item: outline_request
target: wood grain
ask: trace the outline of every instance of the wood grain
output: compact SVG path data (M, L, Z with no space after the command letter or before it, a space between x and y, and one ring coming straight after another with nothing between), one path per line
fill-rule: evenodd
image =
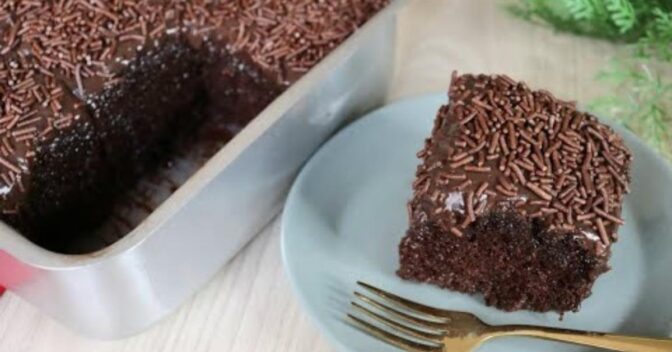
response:
M291 351L330 351L329 347L294 299L288 280L283 272L280 254L279 223L276 219L202 290L177 312L145 333L120 341L94 341L79 336L69 331L10 293L0 299L0 351L15 352L67 351L71 352L110 351L242 351L246 352ZM584 102L605 92L592 80L595 74L615 52L615 48L606 43L559 34L512 18L500 8L503 3L486 0L415 0L401 12L398 29L399 39L395 77L389 92L389 101L419 94L445 90L452 70L464 72L505 72L514 78L527 80L531 86L548 88L560 97Z

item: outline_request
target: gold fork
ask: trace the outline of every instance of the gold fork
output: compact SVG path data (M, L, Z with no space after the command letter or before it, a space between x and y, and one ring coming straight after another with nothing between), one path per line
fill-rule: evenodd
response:
M489 326L473 314L430 307L404 298L362 282L356 282L359 286L375 296L376 299L355 291L356 301L352 302L353 309L389 329L383 329L352 314L347 315L357 327L381 340L404 350L416 352L467 352L474 351L485 341L496 337L509 336L517 336L532 337L606 349L616 351L639 352L672 352L672 339L628 336L605 333L520 325Z

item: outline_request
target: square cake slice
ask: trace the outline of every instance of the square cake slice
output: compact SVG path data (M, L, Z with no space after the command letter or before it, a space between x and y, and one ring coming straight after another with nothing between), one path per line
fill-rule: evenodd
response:
M618 134L591 115L577 110L574 103L559 100L545 90L534 91L504 75L454 75L449 90L449 103L440 108L431 135L418 155L422 162L417 171L409 207L410 227L399 245L400 263L398 275L404 279L434 284L447 289L484 296L486 304L508 311L523 309L538 311L576 311L584 299L589 296L594 281L607 270L611 244L617 240L617 228L624 223L620 216L624 196L629 190L631 154Z

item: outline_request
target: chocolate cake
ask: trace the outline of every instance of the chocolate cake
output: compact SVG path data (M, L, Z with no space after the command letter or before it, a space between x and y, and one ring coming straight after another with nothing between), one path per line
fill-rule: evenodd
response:
M0 217L37 244L56 251L68 251L68 243L73 236L84 236L106 217L117 195L130 187L170 151L183 134L193 133L204 124L218 127L230 122L243 126L285 89L300 77L386 4L388 0L285 1L279 0L49 0L45 1L5 0L0 5Z
M418 155L422 161L413 184L413 198L408 204L410 227L399 245L400 263L398 275L405 279L434 284L447 289L484 296L486 304L508 311L523 309L538 311L576 311L584 299L589 296L595 280L607 270L611 246L617 239L617 228L624 223L620 216L624 196L629 190L631 155L621 138L610 128L588 113L577 111L575 103L559 100L546 90L533 90L505 75L454 75L449 88L449 103L440 108L431 135Z

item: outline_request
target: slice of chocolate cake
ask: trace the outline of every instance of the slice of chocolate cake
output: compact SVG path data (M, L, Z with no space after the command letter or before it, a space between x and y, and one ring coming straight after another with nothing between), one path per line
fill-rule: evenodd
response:
M52 250L66 252L73 237L84 236L106 216L116 196L130 187L170 151L185 133L191 133L204 124L217 128L230 125L243 126L285 89L318 62L389 1L385 0L292 1L272 0L103 0L87 1L65 0L3 0L0 8L0 216L33 241ZM218 145L229 139L232 133L224 133ZM217 134L200 131L203 136Z
M472 294L481 293L487 304L507 311L525 309L536 311L576 311L584 299L590 295L592 286L599 275L607 271L611 245L617 238L617 228L624 223L620 216L623 197L628 191L631 155L620 137L590 114L578 111L574 103L558 100L545 90L534 91L504 75L454 75L450 85L449 104L440 108L431 136L418 156L422 161L413 184L414 195L409 204L410 227L399 246L400 264L398 275L404 279L430 283L449 289Z

